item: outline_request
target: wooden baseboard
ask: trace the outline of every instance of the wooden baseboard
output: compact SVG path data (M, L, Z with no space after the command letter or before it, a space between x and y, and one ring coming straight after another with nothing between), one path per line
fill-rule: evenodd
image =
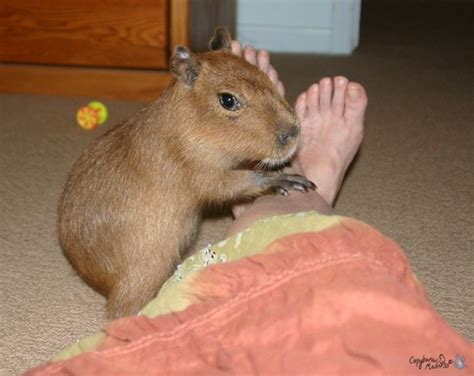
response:
M169 83L172 78L171 73L163 71L86 68L11 64L0 64L0 92L7 93L21 93L74 96L85 96L100 99L114 99L138 101L150 101L158 97Z

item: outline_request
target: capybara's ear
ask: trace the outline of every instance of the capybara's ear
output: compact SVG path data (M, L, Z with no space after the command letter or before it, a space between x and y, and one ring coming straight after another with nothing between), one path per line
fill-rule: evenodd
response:
M187 48L178 44L170 60L170 71L179 79L183 80L187 86L192 86L199 75L200 69L200 64L197 59L195 55Z
M220 50L222 49L227 50L231 50L231 36L229 32L226 28L222 27L217 27L213 36L209 44L209 49L212 50Z

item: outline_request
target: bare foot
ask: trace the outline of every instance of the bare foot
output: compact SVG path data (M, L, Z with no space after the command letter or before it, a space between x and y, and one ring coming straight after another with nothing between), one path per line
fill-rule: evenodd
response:
M338 76L333 79L323 78L318 84L314 84L297 98L295 109L302 124L300 147L297 158L307 178L313 181L318 187L318 192L329 205L333 205L342 183L345 174L359 148L363 137L364 125L364 116L367 103L367 95L361 84L350 82L344 77Z
M259 67L262 71L266 73L270 79L276 86L278 92L284 97L285 92L284 85L279 79L278 74L274 67L270 63L270 57L269 52L263 49L258 51L252 46L245 46L243 49L241 43L234 40L231 44L233 54L244 58L248 62Z
M347 78L339 76L334 78L334 82L329 78L324 78L317 84L312 85L309 89L298 97L295 107L296 112L302 123L300 146L297 158L305 176L317 184L319 194L329 205L333 205L342 183L345 174L360 146L362 140L364 127L364 116L367 103L367 96L365 90L360 84L353 82L348 82ZM269 53L265 50L256 51L254 47L248 46L242 47L238 41L232 41L232 51L235 55L244 57L246 61L257 66L268 75L270 79L276 86L282 96L285 92L284 87L275 69L271 66ZM234 217L238 217L245 211L246 205L238 205L233 208Z

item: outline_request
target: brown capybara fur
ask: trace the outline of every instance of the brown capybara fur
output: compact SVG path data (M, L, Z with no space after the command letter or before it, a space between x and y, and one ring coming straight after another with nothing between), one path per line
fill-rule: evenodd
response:
M68 177L58 208L58 227L60 243L69 261L86 282L107 297L107 308L109 319L135 314L152 298L173 271L197 230L202 208L207 205L254 197L272 190L285 194L290 189L304 191L315 186L302 176L244 168L258 163L276 167L290 160L296 150L300 125L294 112L264 73L230 51L230 35L225 29L219 28L210 43L211 51L196 55L180 45L171 58L170 68L176 77L160 98L92 143L74 165Z

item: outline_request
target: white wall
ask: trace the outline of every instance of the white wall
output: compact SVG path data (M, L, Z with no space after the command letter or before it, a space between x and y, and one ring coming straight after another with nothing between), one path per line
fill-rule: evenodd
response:
M359 43L359 32L361 0L237 0L237 37L243 44L251 44L258 48L263 48L276 52L315 53L334 54L350 54Z

